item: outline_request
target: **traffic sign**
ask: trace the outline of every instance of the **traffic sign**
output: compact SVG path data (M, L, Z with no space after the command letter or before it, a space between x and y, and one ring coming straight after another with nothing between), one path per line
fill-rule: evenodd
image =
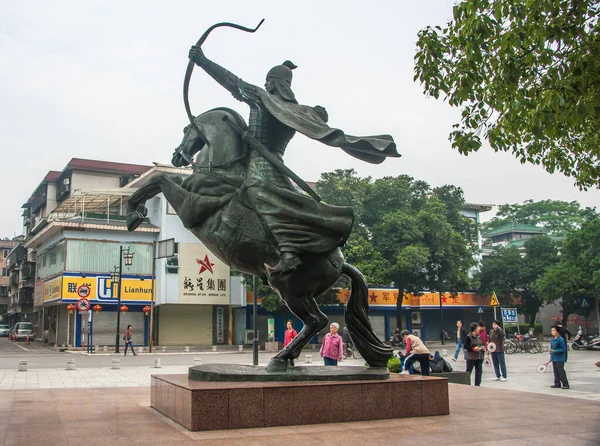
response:
M490 306L495 307L495 306L499 306L499 302L495 293L496 292L492 292L491 300L490 302Z
M587 301L586 297L581 297L580 300L580 306L583 308L588 308L590 306L588 300Z
M84 298L81 299L76 302L76 308L81 312L85 312L89 310L91 305L89 300Z
M517 309L515 308L503 308L501 309L503 321L505 323L517 323L518 321L517 313Z
M82 285L77 288L77 294L78 294L80 298L87 298L90 294L91 291L89 286L85 284Z
M483 307L479 306L478 309L477 313L478 311L478 313L482 313L484 312Z

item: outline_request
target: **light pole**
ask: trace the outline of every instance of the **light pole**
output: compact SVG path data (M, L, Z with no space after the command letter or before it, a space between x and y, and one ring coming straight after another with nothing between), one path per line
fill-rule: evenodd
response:
M121 315L120 306L121 308L122 273L123 259L125 259L125 266L131 266L134 254L130 252L130 247L123 249L123 246L120 246L119 263L119 267L115 266L113 271L111 271L111 276L112 284L117 283L117 296L118 300L117 307L116 340L115 347L115 353L119 353L120 344L119 340L120 330L120 313Z

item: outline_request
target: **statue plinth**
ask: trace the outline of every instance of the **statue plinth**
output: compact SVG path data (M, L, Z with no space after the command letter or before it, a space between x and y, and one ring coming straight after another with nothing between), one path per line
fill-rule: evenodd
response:
M388 379L378 380L325 381L249 382L197 381L181 375L152 375L151 380L151 407L191 431L234 429L331 423L428 416L449 414L448 380L444 378L392 374ZM329 367L329 369L351 369L355 367Z

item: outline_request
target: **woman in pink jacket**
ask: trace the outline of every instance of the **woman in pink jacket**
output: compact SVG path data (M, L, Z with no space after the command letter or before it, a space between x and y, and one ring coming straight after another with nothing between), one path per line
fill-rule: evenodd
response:
M338 366L338 361L342 361L343 355L343 345L342 338L337 333L340 325L334 322L330 326L330 333L327 333L324 337L320 352L321 357L323 357L325 366Z

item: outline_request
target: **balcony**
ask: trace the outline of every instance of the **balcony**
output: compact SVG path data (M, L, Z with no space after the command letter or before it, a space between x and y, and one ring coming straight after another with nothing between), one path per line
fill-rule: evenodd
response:
M35 279L35 263L33 263L27 262L21 266L20 273L20 280L21 282L33 280Z
M19 305L33 305L33 289L31 288L24 288L19 291L18 302Z

